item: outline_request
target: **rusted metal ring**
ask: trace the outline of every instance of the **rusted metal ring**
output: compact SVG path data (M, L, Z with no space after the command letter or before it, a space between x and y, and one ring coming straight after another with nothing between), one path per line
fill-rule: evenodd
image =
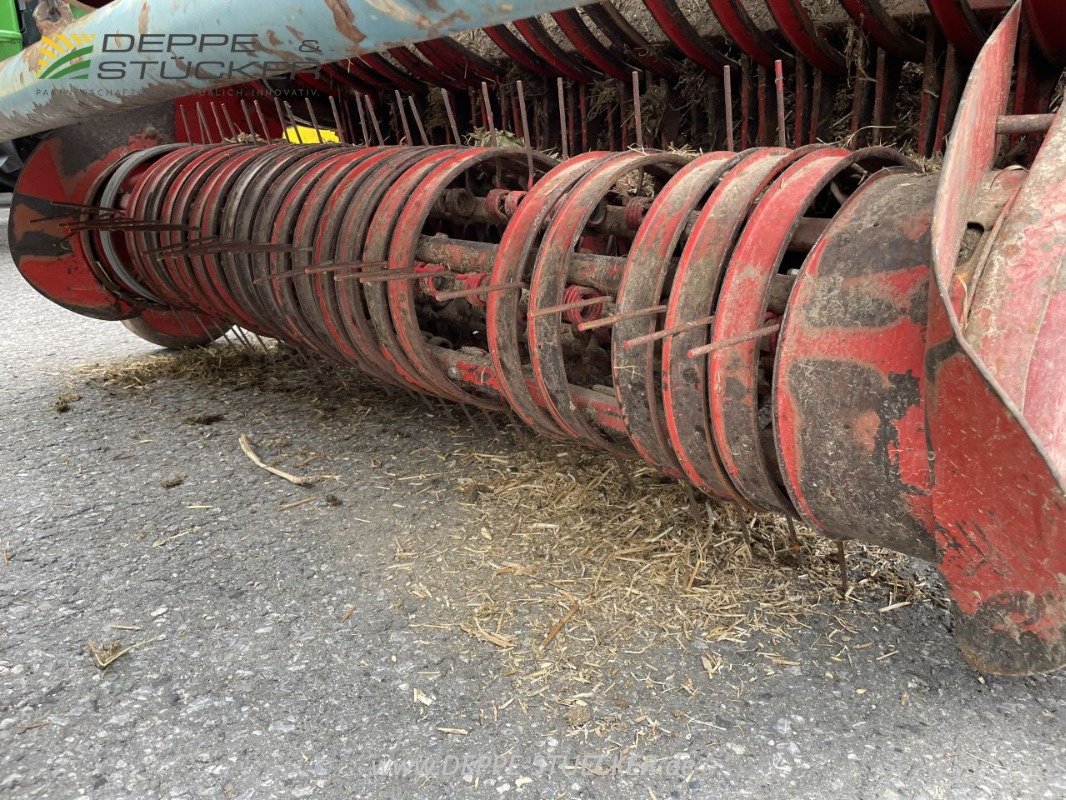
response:
M516 184L527 185L526 152L513 148L463 149L438 162L417 187L417 197L404 205L396 221L388 253L389 269L410 270L414 262L417 245L431 210L440 198L457 179L482 165L499 164L501 179L504 174L503 166L508 167ZM398 339L411 364L418 370L420 375L435 386L447 386L451 395L466 403L492 409L501 408L498 400L489 401L468 391L450 377L434 360L427 346L420 326L415 300L415 286L407 280L389 283L387 291L390 311ZM541 173L555 164L553 160L541 154L535 154L534 166Z
M698 157L682 167L657 195L630 247L616 300L616 313L620 318L612 327L612 370L615 393L622 409L631 441L637 450L646 460L671 474L681 475L677 458L670 448L660 398L660 382L656 368L659 345L653 342L636 347L627 347L627 341L656 331L658 315L630 316L660 305L675 251L683 239L690 217L735 158L735 154L715 152Z
M756 199L777 174L790 162L791 152L780 149L758 149L738 153L732 165L727 168L699 213L676 267L663 326L668 329L700 321L698 326L665 339L661 353L663 405L668 435L682 471L701 490L715 497L748 505L741 494L737 492L722 464L713 435L709 411L706 360L687 358L687 352L708 342L713 322L707 318L715 311L720 284L736 239L743 226Z
M568 264L594 208L626 174L657 170L669 173L685 164L690 159L680 154L664 153L645 154L629 152L609 157L580 180L557 208L540 245L530 282L527 333L534 378L546 402L547 409L557 424L569 435L618 455L631 455L631 447L617 443L595 429L577 407L568 377L563 351L561 313L538 313L560 303L565 288Z
M126 157L111 174L100 195L99 204L106 208L113 208L124 182L137 167L165 155L187 147L182 144L165 144L139 151ZM127 270L122 258L118 254L110 231L102 231L98 240L102 256L107 259L109 267L117 278L123 282L130 291L152 303L166 305L156 294L143 285Z
M612 158L614 154L592 152L575 157L561 163L534 185L503 233L494 262L491 278L493 284L515 283L525 279L531 266L535 246L557 204L578 181L598 164ZM519 326L521 322L521 299L517 292L499 292L489 296L487 314L489 349L502 395L522 421L552 438L565 438L563 431L543 409L544 400L532 391L526 373L530 358L519 339Z
M924 360L929 279L928 260L932 206L937 180L935 176L916 176L909 170L884 171L872 177L846 202L803 265L783 319L775 363L772 406L777 456L785 486L799 515L817 529L840 538L857 538L927 559L934 558L931 486L926 440Z
M906 158L886 148L870 148L854 152L826 147L802 157L781 174L767 190L752 213L729 260L716 306L712 343L724 343L760 328L766 323L772 279L781 266L787 246L807 209L844 171L857 167L872 171L894 164L910 164ZM763 431L769 431L769 421L759 414L766 405L760 387L761 339L751 339L711 352L708 357L708 386L712 427L719 454L734 486L752 505L765 510L791 511L791 502L771 466Z

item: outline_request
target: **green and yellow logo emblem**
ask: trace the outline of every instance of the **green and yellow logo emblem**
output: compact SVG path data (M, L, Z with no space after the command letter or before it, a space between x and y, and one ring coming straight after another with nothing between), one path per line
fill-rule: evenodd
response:
M61 33L51 37L43 37L39 44L41 56L38 63L37 78L42 79L52 79L67 78L73 80L83 80L89 77L91 61L96 34L69 34Z

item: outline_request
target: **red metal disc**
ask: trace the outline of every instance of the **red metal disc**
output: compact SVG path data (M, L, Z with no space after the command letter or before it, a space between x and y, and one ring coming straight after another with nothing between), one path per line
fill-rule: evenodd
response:
M397 221L404 206L413 196L421 182L435 168L457 152L457 148L417 148L421 157L402 174L382 187L381 195L374 205L366 231L363 258L371 262L387 261L391 241ZM455 393L450 382L437 383L433 374L424 375L409 360L398 338L390 312L387 294L387 282L363 283L361 288L377 343L377 357L413 389L439 395L461 402L466 398Z
M1066 65L1066 6L1059 0L1024 0L1024 5L1031 32L1043 53L1058 65Z
M525 197L504 232L498 247L491 277L491 284L513 283L525 279L530 268L535 246L559 200L588 172L615 155L601 152L591 152L572 158L562 163L542 178ZM528 352L520 342L519 327L522 323L521 299L518 293L500 292L489 296L487 310L487 329L490 353L502 394L522 421L550 437L563 438L565 433L544 410L546 400L530 386Z
M325 202L323 187L326 193L333 191L340 180L351 171L352 166L366 160L373 151L368 149L352 150L345 148L333 153L307 171L292 185L284 199L269 235L270 242L279 245L291 244L295 248L303 248L304 252L277 252L269 254L268 272L274 276L263 288L271 295L277 308L286 310L289 323L297 332L297 340L307 347L343 363L348 360L347 353L337 346L333 339L323 335L325 327L319 308L311 292L311 276L291 274L302 267L317 267L310 257L314 244L309 237L313 227L310 217L316 220Z
M775 180L753 211L731 257L717 301L712 342L719 343L747 335L766 324L772 280L782 267L787 248L804 213L833 181L855 165L873 171L891 164L908 163L899 153L881 147L851 152L835 148L822 148L799 159ZM734 486L754 507L788 512L792 509L772 459L773 445L765 440L770 433L768 400L759 386L767 371L760 363L764 357L760 342L766 337L731 345L709 353L708 364L711 420L718 451Z
M675 252L685 234L690 218L725 171L736 159L735 154L715 152L697 158L681 168L656 196L630 247L615 304L617 314L625 315L659 306L664 292ZM670 446L660 400L659 355L661 346L657 342L626 348L626 341L656 331L658 314L620 319L612 327L612 369L615 392L624 415L631 441L643 458L671 474L681 474L680 465Z
M556 422L568 435L620 455L629 455L629 447L617 444L591 425L574 401L563 350L561 313L537 314L541 310L561 304L565 288L569 261L593 213L622 178L631 173L655 170L669 174L690 159L679 154L629 152L610 157L580 180L557 208L540 245L530 283L527 332L534 377L547 403L547 408Z
M414 267L416 249L431 210L447 189L464 174L490 162L505 165L507 171L517 176L516 185L526 186L527 172L526 150L514 148L479 148L459 151L443 162L421 181L416 194L405 204L395 225L388 257L390 269L409 270ZM450 385L454 396L461 397L466 402L488 408L501 408L497 401L488 402L470 393L435 361L421 329L415 301L416 287L411 281L393 281L387 287L390 310L399 341L412 365L435 385ZM558 162L537 152L533 155L536 172L542 174Z
M10 247L19 272L33 288L52 301L74 312L99 319L118 320L134 316L138 312L133 304L116 293L96 272L79 236L68 234L69 226L76 217L71 205L82 206L90 201L92 187L101 172L125 154L118 151L96 166L97 170L88 170L72 175L62 174L65 146L60 139L50 138L40 144L23 168L13 197L10 214Z
M536 54L553 68L557 73L581 83L590 83L602 77L599 73L574 60L556 43L538 20L533 18L513 22L514 26Z
M925 48L923 41L912 34L891 16L885 9L880 0L839 0L857 25L861 27L879 47L900 58L919 63L923 60Z
M378 242L376 254L369 251L371 242L368 232L373 217L389 187L411 167L423 161L428 154L441 152L442 148L419 148L401 147L389 152L386 158L366 170L359 169L361 179L335 199L336 209L334 220L327 223L337 232L330 237L336 240L335 261L348 264L370 261L384 261L388 252ZM325 288L324 293L328 298L335 290L338 306L337 322L347 330L351 343L362 352L364 360L389 383L424 390L405 373L401 373L392 362L392 352L383 353L383 345L378 341L377 326L381 324L380 317L387 313L383 298L378 301L378 323L374 322L368 309L367 287L352 277L325 275L318 279L332 282L333 289ZM396 348L402 358L402 352L397 343Z
M788 151L781 149L761 149L738 154L738 163L727 172L705 204L690 234L677 266L663 327L668 328L706 318L714 312L722 276L737 236L748 216L751 206L772 178L788 163ZM733 486L722 464L712 435L708 401L706 359L688 359L687 351L708 343L712 322L704 326L669 337L663 342L662 357L663 404L671 445L685 475L700 489L711 496L742 503L747 503Z
M804 263L789 302L777 348L773 390L774 433L782 476L798 514L816 529L841 538L856 538L930 560L935 558L929 464L925 422L925 343L929 277L930 228L936 176L884 173L873 177L845 203Z
M345 327L336 321L339 314L336 276L346 270L322 271L327 264L335 261L336 236L327 236L324 224L332 215L327 214L328 206L350 183L358 183L359 170L366 170L387 156L390 150L381 148L361 148L350 152L334 163L319 176L300 206L292 227L291 242L298 250L290 261L293 269L316 267L317 272L293 275L285 286L279 279L276 289L298 306L308 327L307 334L310 346L337 361L354 366L372 376L373 366L364 363L362 353L350 343Z
M930 10L938 25L954 48L970 60L976 58L988 34L975 15L968 0L927 0Z

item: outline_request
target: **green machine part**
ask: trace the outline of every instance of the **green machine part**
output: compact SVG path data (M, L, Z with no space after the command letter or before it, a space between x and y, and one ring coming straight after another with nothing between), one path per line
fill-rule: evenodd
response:
M32 33L29 38L29 42L25 40L19 23L18 0L0 0L0 61L19 53L23 48L37 39L40 34ZM94 7L72 0L69 4L72 17L78 19L93 11ZM30 3L31 10L34 5Z
M16 54L22 49L23 43L22 35L19 23L19 14L16 0L0 0L0 61Z

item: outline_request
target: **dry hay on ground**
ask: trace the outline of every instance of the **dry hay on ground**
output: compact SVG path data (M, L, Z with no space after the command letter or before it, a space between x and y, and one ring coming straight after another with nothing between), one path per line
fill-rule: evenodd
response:
M798 545L790 540L784 518L704 501L693 507L687 487L639 463L623 463L574 445L565 446L511 429L492 437L487 425L477 430L460 413L447 417L434 410L434 422L453 443L461 469L398 475L394 481L414 497L449 481L469 516L469 524L407 531L395 541L395 562L388 577L419 601L411 626L419 631L442 630L456 634L452 647L497 652L506 664L499 676L510 697L524 706L535 698L581 708L624 684L696 694L709 688L692 683L691 669L678 669L679 647L710 675L712 691L735 686L727 650L754 650L769 672L798 663L774 650L821 618L827 642L821 658L827 667L860 616L938 597L925 584L926 571L904 556L853 542L847 544L850 587L847 600L841 600L836 544L800 527ZM269 344L267 350L233 345L82 368L81 374L89 383L119 391L146 391L163 378L190 381L241 391L295 393L338 424L354 419L425 424L426 407L404 396L392 397L359 375Z

